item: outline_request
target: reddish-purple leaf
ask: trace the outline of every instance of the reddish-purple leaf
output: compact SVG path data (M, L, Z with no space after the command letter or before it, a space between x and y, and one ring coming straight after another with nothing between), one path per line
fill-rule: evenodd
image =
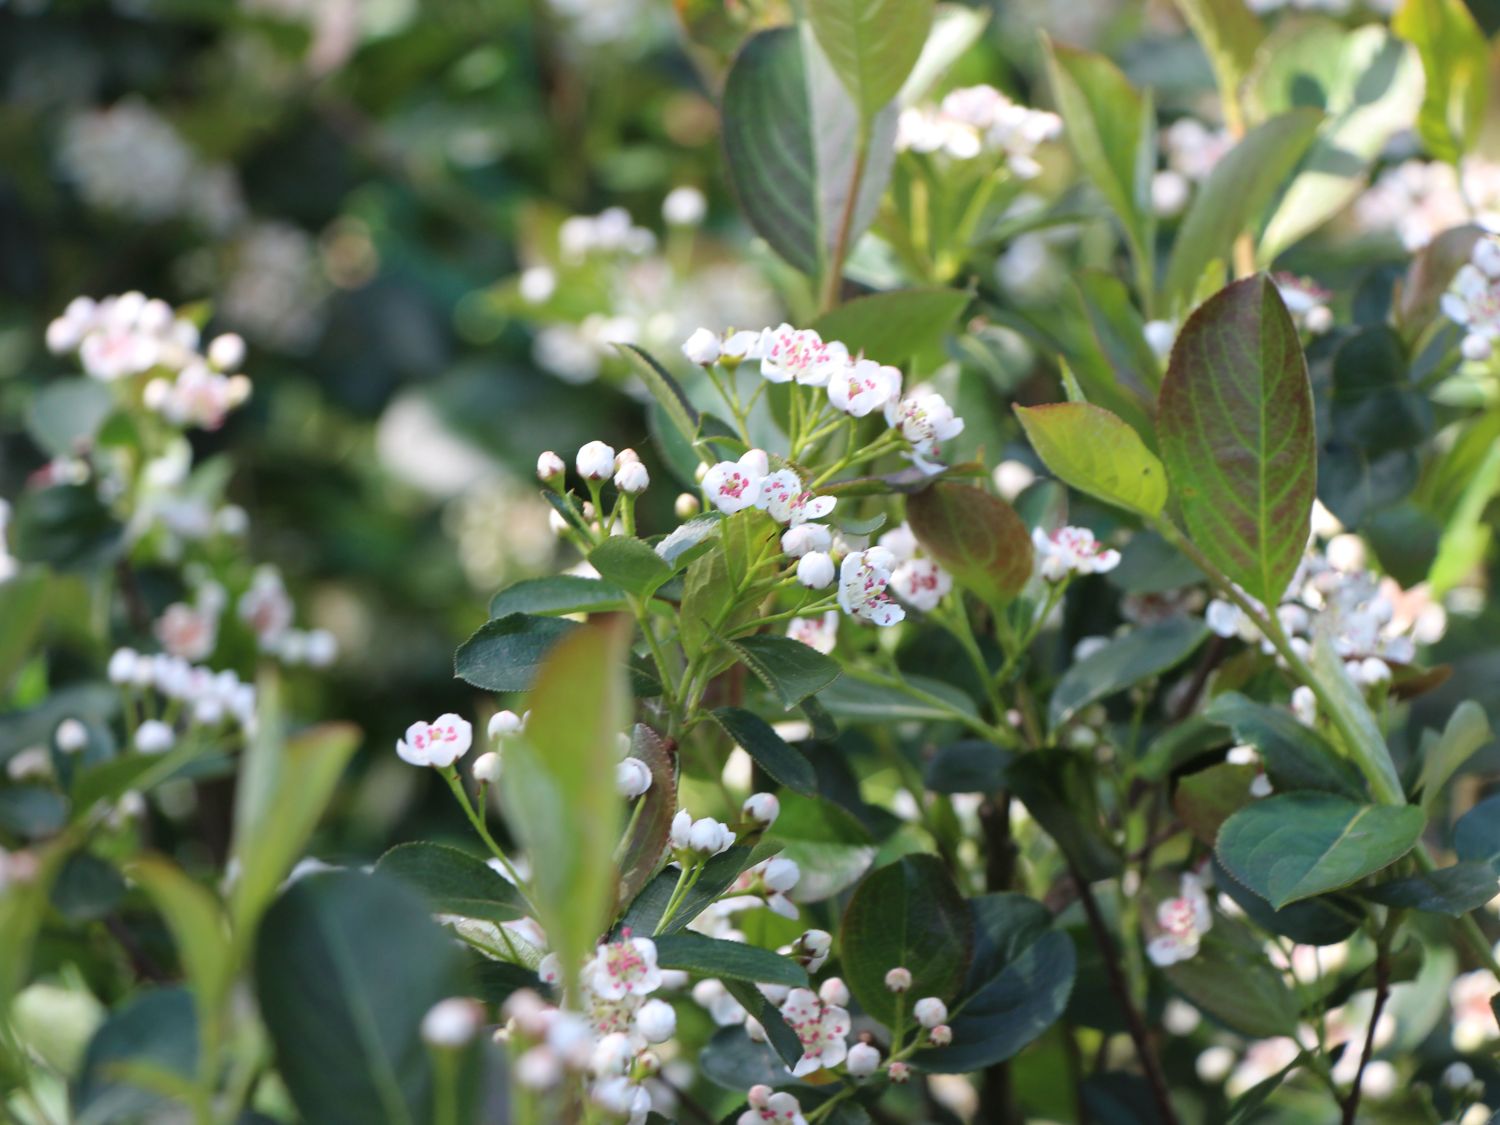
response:
M1002 500L977 488L940 482L908 498L907 515L912 530L928 554L953 574L957 582L992 605L1004 605L1013 599L1025 585L1032 572L1033 551L1027 528L1015 511Z

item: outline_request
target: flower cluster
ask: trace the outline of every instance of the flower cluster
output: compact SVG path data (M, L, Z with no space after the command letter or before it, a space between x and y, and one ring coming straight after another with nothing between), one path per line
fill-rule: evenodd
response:
M177 427L219 428L229 412L250 397L250 382L244 374L232 373L244 360L244 343L237 335L225 334L214 338L202 352L198 325L180 316L165 302L134 291L96 301L87 297L76 297L47 329L48 348L55 354L76 354L87 374L103 382L112 383L153 372L141 391L143 404Z
M1154 964L1164 968L1197 955L1202 937L1212 927L1212 914L1207 895L1199 878L1191 873L1182 873L1178 896L1162 901L1158 906L1156 920L1160 932L1147 943L1147 954Z
M253 684L242 682L234 670L215 671L208 667L191 664L181 656L141 654L128 647L115 650L107 663L107 679L130 693L129 713L146 715L135 729L134 740L137 751L160 754L176 743L176 714L184 717L190 727L218 728L231 721L247 735L254 733L256 718L256 692ZM166 703L161 707L156 696Z
M1033 529L1033 540L1039 573L1046 582L1056 584L1075 576L1104 573L1114 569L1119 564L1120 554L1113 549L1103 547L1088 528L1065 526L1049 534L1041 528Z
M1034 156L1040 145L1061 135L1062 119L1053 113L1021 106L990 85L980 85L952 90L935 105L904 109L898 121L896 144L898 151L941 153L958 160L971 160L988 151L1001 155L1011 173L1021 179L1034 179L1042 170Z
M1461 345L1463 357L1472 361L1486 361L1492 354L1496 340L1500 340L1500 235L1484 234L1476 240L1468 260L1459 270L1440 301L1443 314L1464 329L1465 335Z
M1415 252L1443 232L1473 221L1490 230L1500 228L1500 165L1473 156L1465 158L1459 171L1447 162L1408 160L1382 173L1371 187L1354 204L1355 221L1366 231L1393 231L1407 250Z

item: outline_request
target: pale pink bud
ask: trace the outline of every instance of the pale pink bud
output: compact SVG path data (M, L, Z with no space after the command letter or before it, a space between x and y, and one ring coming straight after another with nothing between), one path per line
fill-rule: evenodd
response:
M555 452L548 450L539 455L536 467L536 473L539 480L545 483L549 483L563 476L566 470L565 464Z
M645 491L650 482L649 474L645 466L638 461L630 461L621 466L614 477L614 484L619 491L630 494L638 494Z
M700 327L691 334L682 346L683 355L693 363L705 366L711 365L719 359L721 351L720 337L707 328Z
M484 1016L484 1009L478 1002L465 998L449 998L436 1003L423 1017L420 1030L423 1039L429 1046L452 1049L464 1046L472 1040L479 1030Z
M687 520L697 514L702 506L699 499L691 493L680 493L674 503L674 511L678 519Z
M775 795L768 793L756 793L747 798L742 807L742 816L765 827L771 826L780 814L779 800Z
M857 1043L849 1048L846 1061L848 1074L855 1078L865 1078L875 1073L880 1063L880 1053L876 1047L866 1043Z
M587 480L594 481L603 480L611 476L615 467L615 450L601 441L590 441L580 448L576 456L575 465L580 476Z
M946 1046L952 1042L952 1030L947 1024L940 1024L929 1029L929 1038L935 1046Z
M491 784L498 782L501 775L501 759L495 752L486 752L475 759L472 765L472 772L476 781Z
M948 1017L948 1011L945 1004L941 999L934 997L927 997L917 1001L913 1008L913 1013L923 1027L930 1029L946 1022Z
M887 1069L889 1078L893 1083L904 1084L910 1079L910 1067L905 1061L895 1060L888 1064Z
M823 1003L838 1007L847 1007L851 999L850 992L846 984L839 977L830 977L819 986L818 994Z
M246 350L245 343L242 337L234 333L226 333L216 337L210 342L207 352L207 357L211 365L219 371L227 371L238 368L244 361Z
M884 979L885 987L893 993L903 993L910 989L912 982L912 974L905 967L896 967L887 972Z
M799 560L796 573L799 583L810 589L824 589L834 581L835 569L832 559L828 554L814 551L804 555Z
M675 1034L677 1019L675 1010L670 1003L659 999L654 999L646 1002L636 1014L636 1028L646 1041L653 1044L665 1042Z

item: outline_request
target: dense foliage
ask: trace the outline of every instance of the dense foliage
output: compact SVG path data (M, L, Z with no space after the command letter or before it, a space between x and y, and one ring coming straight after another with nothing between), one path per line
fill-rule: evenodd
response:
M1484 1122L1500 1100L1500 863L1493 532L1500 489L1500 83L1481 5L1227 0L987 7L919 0L650 4L155 0L109 7L21 2L0 12L0 1016L0 1106L13 1122L1142 1122Z

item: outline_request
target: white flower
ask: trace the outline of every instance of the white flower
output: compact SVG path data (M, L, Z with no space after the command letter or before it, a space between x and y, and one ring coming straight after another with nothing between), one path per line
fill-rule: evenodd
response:
M766 511L776 522L797 526L830 514L837 501L832 497L814 497L812 493L803 489L801 480L794 470L784 469L763 478L755 506Z
M479 755L473 762L471 770L476 781L488 784L498 783L502 770L502 761L499 755L492 751Z
M735 836L728 826L712 818L693 819L688 811L683 809L676 814L671 825L670 836L672 846L679 851L692 851L705 855L717 854L726 850L734 844Z
M644 492L649 485L650 481L649 473L644 465L638 461L631 461L620 467L615 475L614 480L615 487L622 492L634 495Z
M1500 981L1487 969L1480 969L1458 975L1450 985L1449 998L1453 1011L1451 1040L1455 1050L1466 1053L1476 1051L1498 1036L1496 1021L1490 1002L1500 989Z
M66 717L59 723L54 733L54 743L59 751L66 754L74 754L85 748L88 742L88 729L78 718Z
M668 1002L658 999L653 999L646 1002L636 1014L636 1027L641 1035L648 1043L655 1044L665 1042L675 1034L677 1019L675 1009Z
M757 504L768 466L766 455L761 450L750 450L736 462L721 462L708 469L703 480L703 487L710 502L724 514L731 515Z
M1316 696L1312 689L1305 685L1300 685L1293 690L1291 697L1291 707L1298 720L1305 725L1310 726L1315 724L1317 716L1317 703Z
M843 344L835 341L824 342L816 331L811 329L799 330L784 323L777 328L763 330L758 346L762 373L772 383L785 383L793 380L802 385L824 386L837 368L848 361L848 352Z
M808 1125L801 1111L800 1105L795 1096L785 1091L772 1093L770 1087L761 1085L750 1088L746 1100L751 1107L737 1119L737 1125Z
M239 616L254 632L261 647L267 649L272 648L292 623L294 608L279 572L274 567L262 566L257 569L247 590L239 599L237 609Z
M396 749L399 757L410 764L443 768L450 766L468 751L472 743L472 727L469 722L451 713L446 713L430 724L419 720L407 728L404 739L397 740Z
M913 1015L924 1028L930 1029L946 1022L948 1018L948 1011L946 1005L939 997L926 997L916 1001L913 1007Z
M932 392L916 393L900 401L893 400L886 405L885 414L888 424L897 429L919 454L939 455L942 443L958 435L964 428L964 421L955 414L942 395Z
M209 344L205 356L216 370L228 372L240 367L244 361L246 350L244 338L235 333L225 333L214 338Z
M492 715L488 722L487 729L488 737L493 741L498 741L521 732L524 726L524 718L510 710L502 710Z
M879 1050L870 1044L861 1042L849 1047L846 1062L847 1073L852 1077L857 1079L869 1077L879 1068L881 1056Z
M737 364L743 360L760 358L761 332L741 330L729 334L723 339L721 361L730 364Z
M707 1011L717 1027L737 1026L745 1022L747 1014L744 1008L727 990L722 981L712 978L707 978L696 983L691 992L694 1002Z
M1281 272L1272 275L1272 280L1294 322L1301 328L1314 335L1324 334L1332 327L1333 316L1326 303L1332 294L1310 280L1289 273Z
M706 328L700 327L693 332L682 345L682 352L689 361L704 366L711 365L719 360L722 350L721 340L717 334Z
M1251 624L1239 608L1232 603L1221 599L1215 598L1210 601L1205 610L1205 622L1212 633L1224 638L1232 638L1242 635L1246 625Z
M1102 547L1088 528L1064 527L1049 535L1039 527L1033 531L1033 543L1038 555L1040 575L1048 582L1058 582L1070 575L1087 575L1110 571L1118 565L1121 557L1117 551Z
M913 559L902 563L891 573L890 588L903 602L922 612L931 612L951 590L953 585L951 576L935 562L929 559Z
M484 1008L474 1000L456 997L442 1000L429 1009L421 1021L421 1034L424 1041L431 1046L443 1048L457 1048L467 1045L477 1034L483 1020Z
M745 800L742 806L742 816L764 827L769 827L776 821L780 811L779 799L773 794L761 792L753 794Z
M830 977L821 983L818 990L819 999L825 1004L840 1007L847 1007L851 1000L850 990L840 977Z
M835 575L835 568L831 556L822 552L812 552L801 556L797 566L797 579L800 584L810 589L823 589L833 582Z
M892 575L888 567L892 559L890 551L877 547L864 551L854 552L845 557L840 568L838 598L841 608L851 616L882 626L892 626L905 618L905 612L886 592Z
M589 481L603 480L611 476L615 469L615 450L603 442L595 440L587 443L578 450L575 461L575 466L580 476Z
M175 735L171 726L161 720L150 719L141 723L135 734L134 744L137 751L144 754L161 754L171 749L175 741Z
M639 758L626 757L616 765L616 791L624 798L629 800L644 794L652 787L652 774L648 765Z
M1180 896L1160 902L1157 912L1157 923L1161 932L1148 943L1147 954L1154 964L1164 967L1192 958L1198 951L1202 935L1212 927L1212 916L1208 899L1200 880L1191 874L1185 873L1180 877Z
M549 300L556 290L557 278L555 271L545 266L532 266L523 270L518 279L517 288L522 300L529 304L536 305L541 304Z
M900 369L865 359L859 359L831 372L828 383L828 397L834 407L855 417L864 417L876 410L882 410L891 402L899 398L902 384Z
M797 618L788 623L787 636L791 639L796 640L826 655L832 652L836 646L839 615L836 610L830 610L816 618Z
M559 455L549 450L539 454L536 465L536 474L538 479L544 483L549 483L564 475L566 467Z
M707 201L702 191L692 186L684 185L672 189L664 199L662 206L663 219L667 224L675 226L698 226L707 214Z
M216 615L182 602L177 602L168 606L153 626L153 631L165 650L172 655L195 661L205 659L212 651L216 643L218 623Z
M662 974L657 964L657 950L654 942L648 938L631 937L598 946L594 957L585 968L586 982L596 996L605 1000L618 1000L628 996L647 996L661 986Z
M828 552L832 545L832 533L825 525L811 523L802 523L791 527L782 535L781 546L784 553L793 558L800 558L812 552Z
M1000 496L1008 502L1013 501L1036 481L1036 473L1029 464L1016 460L1008 459L1000 462L992 473L992 480Z
M912 975L909 970L903 967L895 967L887 971L884 980L885 988L894 993L903 993L910 989L912 982Z
M826 1004L811 990L802 987L791 990L780 1009L782 1017L797 1035L804 1052L791 1073L796 1077L803 1077L820 1069L836 1067L848 1056L846 1038L851 1028L848 1012L841 1006Z
M596 1044L591 1056L589 1068L594 1075L603 1077L624 1075L629 1069L637 1052L630 1036L623 1032L612 1032L601 1037Z

